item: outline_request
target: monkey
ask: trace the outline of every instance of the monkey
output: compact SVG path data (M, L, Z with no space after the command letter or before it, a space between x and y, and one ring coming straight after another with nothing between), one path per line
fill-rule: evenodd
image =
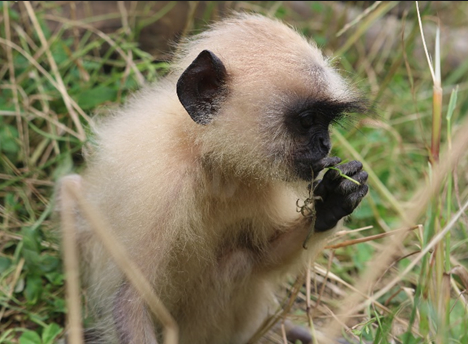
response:
M139 91L122 107L110 115L95 121L93 147L85 153L87 167L78 179L85 197L112 225L113 234L126 248L178 325L180 343L246 344L276 308L274 297L280 283L289 274L298 273L322 247L346 216L350 215L368 192L367 174L359 160L341 164L341 158L329 156L331 149L330 127L344 117L366 112L367 108L362 96L338 72L315 44L279 20L256 14L234 14L211 25L209 29L180 43L169 73L154 84ZM153 344L162 342L162 327L95 237L86 219L78 219L78 233L87 295L93 312L94 328L101 335L88 343ZM308 198L310 190L313 195L313 211L305 216L297 211L296 202Z

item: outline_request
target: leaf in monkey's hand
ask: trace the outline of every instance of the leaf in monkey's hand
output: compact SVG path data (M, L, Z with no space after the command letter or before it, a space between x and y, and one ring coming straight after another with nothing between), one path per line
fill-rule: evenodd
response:
M342 177L349 180L358 185L361 185L361 183L354 179L350 177L343 173L342 172L339 168L335 167L329 167L329 169L338 171L338 172L340 175Z

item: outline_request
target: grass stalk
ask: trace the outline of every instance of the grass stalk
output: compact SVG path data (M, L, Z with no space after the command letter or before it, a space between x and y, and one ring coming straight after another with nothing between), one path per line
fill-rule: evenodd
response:
M432 65L425 41L421 18L417 1L416 3L418 18L424 49L433 81L432 118L431 143L429 158L430 164L432 168L439 163L442 120L442 90L440 60L440 33L439 24L437 28L435 42L435 71ZM448 324L446 320L449 316L450 308L450 303L445 303L446 299L444 295L446 291L444 280L445 272L450 271L450 233L447 233L444 239L437 244L432 257L435 265L435 289L431 294L434 299L432 303L437 309L437 313L439 316L437 320L438 328L435 337L437 343L445 343ZM442 215L442 201L441 197L436 195L432 202L432 220L431 222L434 227L434 235L440 234L441 228L440 223ZM448 188L451 189L450 176L452 171L448 172ZM448 154L451 154L449 149Z
M163 344L177 344L178 340L178 328L177 324L160 299L155 293L150 283L146 278L141 270L130 257L124 246L112 235L112 231L110 225L102 215L88 203L83 195L79 186L69 178L63 181L63 187L66 187L68 192L79 207L85 217L92 226L94 233L99 240L121 270L126 276L130 283L141 296L148 306L149 310L159 319L164 328L164 339Z
M68 340L70 344L83 344L83 327L81 317L81 307L79 269L79 257L77 245L75 209L73 200L68 190L67 185L63 185L61 195L62 205L63 237L64 266L66 273L66 300L68 307Z

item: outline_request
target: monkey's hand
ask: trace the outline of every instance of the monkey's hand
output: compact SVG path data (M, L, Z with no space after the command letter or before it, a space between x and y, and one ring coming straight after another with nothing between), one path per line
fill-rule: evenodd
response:
M340 163L341 159L338 157L326 157L312 164L313 175L315 179L322 170L336 165Z
M330 170L326 172L322 180L319 180L314 190L316 218L315 223L315 232L321 232L334 228L340 219L352 213L361 201L368 191L368 187L366 183L368 176L367 172L363 171L362 163L358 161L352 161L345 164L334 166L341 171L341 174L336 170ZM357 181L359 184L340 175L345 175Z

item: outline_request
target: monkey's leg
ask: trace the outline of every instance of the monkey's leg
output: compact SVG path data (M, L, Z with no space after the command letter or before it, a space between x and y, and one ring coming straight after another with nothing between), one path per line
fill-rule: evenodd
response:
M119 340L118 344L157 344L157 340L154 331L154 324L143 300L129 283L123 283L115 296L113 304L113 315L117 336Z

